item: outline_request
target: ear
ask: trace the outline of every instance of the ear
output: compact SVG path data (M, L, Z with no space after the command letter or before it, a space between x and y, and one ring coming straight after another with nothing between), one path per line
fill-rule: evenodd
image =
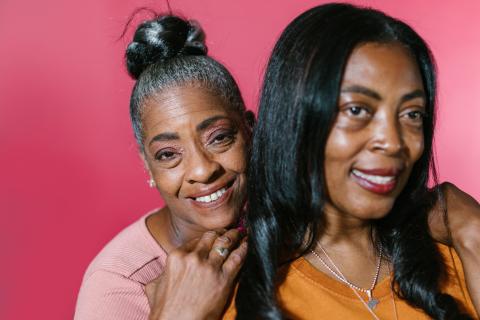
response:
M144 167L148 175L148 179L147 182L150 187L151 188L155 188L157 187L156 183L154 179L148 163L143 152L142 153L141 151L140 156L144 164Z
M140 152L140 158L142 159L144 166L145 170L146 170L149 176L149 178L152 178L152 173L150 169L144 153L145 152Z

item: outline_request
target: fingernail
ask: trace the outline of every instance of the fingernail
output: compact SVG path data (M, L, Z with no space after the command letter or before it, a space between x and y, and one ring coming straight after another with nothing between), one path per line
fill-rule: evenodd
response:
M243 216L239 219L237 229L241 232L243 233L246 232L245 223L246 225L245 217Z
M221 236L217 239L223 242L230 243L231 241L231 239L225 236Z
M241 225L236 228L242 235L246 234L246 230L247 231L245 227L242 225Z

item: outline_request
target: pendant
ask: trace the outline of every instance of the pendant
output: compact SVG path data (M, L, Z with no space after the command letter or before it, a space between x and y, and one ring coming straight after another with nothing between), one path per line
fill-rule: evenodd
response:
M370 299L367 303L368 307L373 310L379 302L377 299L374 298Z
M373 310L379 302L379 300L372 297L372 295L371 290L366 290L367 296L368 296L368 300L367 304L369 308Z

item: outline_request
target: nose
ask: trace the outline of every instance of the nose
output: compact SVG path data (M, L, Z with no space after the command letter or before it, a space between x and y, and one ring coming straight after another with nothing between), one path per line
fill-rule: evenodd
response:
M195 150L191 153L187 162L187 166L185 176L186 181L191 184L196 183L208 183L215 180L221 172L221 166L219 162L215 161L214 156L205 151L199 150Z
M374 139L372 144L373 148L376 152L380 152L386 155L392 156L397 155L403 151L405 146L402 132L401 127L396 118L394 120L392 116L392 119L379 119L379 120L374 129Z

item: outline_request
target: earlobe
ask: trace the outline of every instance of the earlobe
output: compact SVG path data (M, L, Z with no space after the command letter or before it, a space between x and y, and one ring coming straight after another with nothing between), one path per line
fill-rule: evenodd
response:
M153 176L148 164L147 160L146 162L145 154L142 152L141 151L140 156L144 164L144 167L149 177L149 178L147 181L147 182L151 189L152 188L156 187L156 183L154 179L153 180Z
M150 178L147 182L148 182L150 188L154 188L156 187L156 183L154 179L151 177Z

